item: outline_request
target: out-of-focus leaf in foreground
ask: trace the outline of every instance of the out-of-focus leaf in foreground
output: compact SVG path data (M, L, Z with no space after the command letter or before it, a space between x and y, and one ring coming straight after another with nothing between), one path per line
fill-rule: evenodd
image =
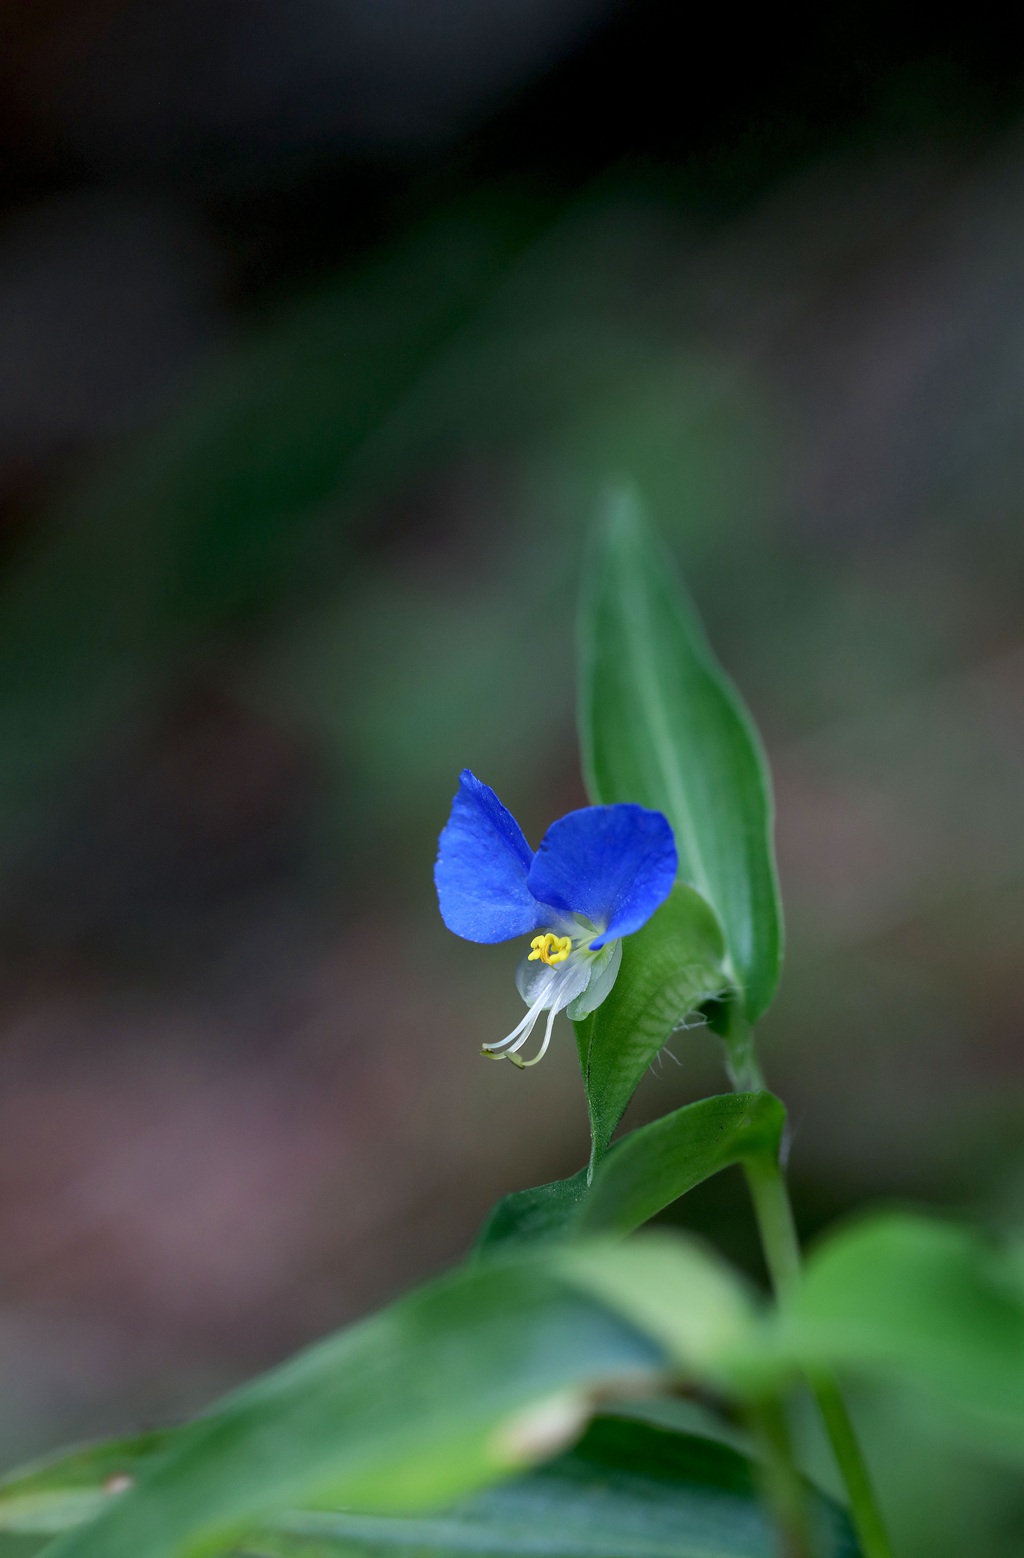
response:
M743 989L747 1017L753 1022L769 1005L777 984L781 962L781 913L771 839L772 813L768 775L757 733L736 691L712 655L701 626L666 557L647 530L634 495L622 490L612 498L584 591L580 636L581 674L580 725L586 777L592 800L599 803L633 801L664 812L674 828L682 875L713 907L723 926L734 979Z
M579 1445L546 1464L469 1497L438 1514L400 1517L325 1510L289 1510L273 1518L264 1529L244 1538L239 1550L252 1558L365 1558L369 1554L459 1554L505 1558L542 1551L552 1558L590 1558L609 1551L626 1558L771 1558L774 1537L758 1499L753 1466L744 1454L716 1440L628 1418L606 1416L592 1422ZM125 1481L157 1453L161 1436L146 1435L85 1448L14 1476L0 1491L0 1532L53 1533L86 1521L122 1492ZM823 1558L855 1558L846 1520L835 1507L815 1499Z
M1002 1456L1024 1460L1024 1296L1008 1257L969 1231L947 1223L908 1214L890 1213L869 1217L829 1237L815 1253L783 1323L784 1346L812 1370L818 1363L865 1372L878 1379L924 1389L953 1431Z
M0 1531L0 1558L34 1558L43 1551L47 1540L43 1535Z
M57 1538L52 1558L173 1558L221 1550L280 1511L304 1505L336 1505L363 1512L402 1513L435 1509L549 1455L580 1432L592 1394L636 1386L637 1380L656 1378L666 1364L664 1349L536 1259L463 1268L319 1345L246 1387L177 1435L172 1449L92 1523Z
M578 1289L598 1299L664 1347L685 1377L699 1383L712 1383L728 1390L745 1387L746 1354L756 1333L754 1300L740 1276L712 1248L674 1233L654 1231L622 1243L591 1241L567 1245L553 1257L559 1272ZM734 1359L739 1358L739 1373L734 1368Z
M53 1534L73 1527L93 1518L109 1502L127 1490L173 1442L174 1430L150 1432L106 1441L63 1452L17 1470L0 1480L0 1531Z
M578 1447L543 1467L476 1496L440 1517L403 1520L323 1514L285 1516L278 1527L245 1544L245 1551L259 1558L355 1558L398 1551L442 1558L455 1553L482 1558L511 1558L542 1553L552 1558L592 1558L611 1553L617 1558L773 1558L775 1535L759 1504L750 1463L737 1452L713 1441L619 1419L597 1419ZM822 1558L855 1558L855 1549L842 1513L820 1499L816 1501Z
M592 1164L600 1160L645 1070L676 1029L706 999L721 994L728 984L722 935L712 910L696 891L678 882L670 897L640 931L624 940L621 968L610 995L590 1016L575 1024L590 1118L593 1145Z

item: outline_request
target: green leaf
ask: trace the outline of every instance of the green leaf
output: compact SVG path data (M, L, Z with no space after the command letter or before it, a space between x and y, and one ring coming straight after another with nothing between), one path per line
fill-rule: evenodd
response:
M586 777L592 800L602 803L632 801L663 811L674 828L682 876L714 907L724 929L735 980L744 990L747 1015L752 1022L768 1007L776 989L781 963L781 914L771 841L772 811L767 770L757 733L733 686L714 659L698 619L673 574L672 565L648 532L633 493L620 491L613 499L584 591L580 636L581 682L580 725Z
M110 1440L50 1456L10 1474L0 1481L0 1531L53 1534L92 1519L104 1506L127 1490L173 1441L174 1431L166 1430Z
M602 1005L587 1018L574 1024L587 1096L593 1145L592 1166L603 1156L614 1131L645 1070L672 1034L704 1000L722 993L729 983L724 967L725 950L720 927L706 902L691 888L678 883L667 901L641 930L623 941L622 964L614 987Z
M470 1497L439 1514L403 1517L292 1509L274 1517L265 1529L242 1540L241 1549L250 1558L366 1558L370 1554L486 1554L493 1558L542 1551L551 1558L590 1558L610 1550L621 1558L767 1558L773 1553L773 1532L758 1503L754 1469L747 1455L686 1425L685 1431L617 1414L594 1420L579 1445L548 1464ZM0 1518L28 1521L7 1529L34 1533L59 1530L88 1519L113 1496L103 1490L112 1475L135 1474L165 1443L166 1435L143 1435L73 1451L8 1479L0 1506ZM823 1556L853 1558L854 1550L842 1512L818 1498ZM12 1558L38 1549L14 1545ZM666 1400L665 1410L688 1405Z
M586 1169L567 1179L512 1193L497 1203L484 1223L476 1248L483 1250L502 1244L546 1242L579 1235L624 1234L632 1232L707 1178L735 1164L760 1157L777 1158L786 1121L784 1105L770 1093L758 1092L719 1095L698 1101L634 1131L615 1143L598 1165L588 1189Z
M439 1516L403 1520L327 1513L286 1515L272 1530L246 1542L244 1550L255 1558L358 1558L401 1552L413 1558L445 1558L454 1552L472 1558L517 1558L528 1553L552 1558L750 1558L774 1558L776 1537L757 1500L753 1467L745 1457L717 1442L608 1416L595 1421L578 1447L543 1467L472 1498ZM842 1513L817 1499L821 1558L855 1558L855 1548Z
M465 1267L306 1352L253 1383L176 1435L174 1445L143 1478L91 1523L57 1539L50 1558L181 1558L219 1551L286 1508L324 1504L375 1513L411 1513L441 1507L552 1453L580 1430L593 1392L636 1387L637 1377L656 1379L666 1366L664 1351L635 1328L582 1294L536 1256Z
M710 1247L676 1232L649 1232L622 1243L586 1242L565 1246L556 1254L557 1268L566 1279L619 1314L664 1346L687 1378L730 1390L746 1379L751 1337L756 1333L754 1300L742 1278ZM739 1373L734 1369L733 1358L739 1359Z
M777 1158L786 1120L784 1105L770 1093L760 1092L719 1095L695 1102L630 1133L617 1143L598 1166L589 1192L576 1220L580 1234L630 1233L707 1178L731 1165L762 1156Z
M490 1249L494 1246L543 1242L564 1237L573 1227L587 1194L587 1169L569 1178L511 1193L500 1200L491 1210L481 1230L477 1243L477 1250Z
M812 1370L817 1364L858 1369L885 1380L917 1386L942 1405L944 1417L956 1413L956 1431L1001 1454L1024 1460L1024 1300L1009 1258L966 1229L924 1217L889 1213L868 1218L830 1237L811 1257L804 1280L783 1321L783 1348Z
M0 1558L36 1558L37 1554L42 1552L47 1538L34 1534L11 1533L0 1531Z

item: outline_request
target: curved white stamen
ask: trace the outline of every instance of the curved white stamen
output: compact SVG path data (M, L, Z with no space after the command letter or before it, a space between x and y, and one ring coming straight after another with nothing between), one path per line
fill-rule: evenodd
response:
M527 1040L540 1013L531 1016L527 1014L519 1028L505 1038L494 1043L485 1044L481 1045L481 1052L501 1059L501 1053L506 1052L506 1045L514 1049Z
M490 1052L504 1048L519 1036L528 1025L532 1027L540 1013L531 1008L512 1032L501 1040L481 1045L483 1052Z
M520 1061L519 1066L524 1069L537 1064L542 1060L549 1046L552 1034L554 1020L560 1009L556 1006L551 1009L549 1014L543 1041L538 1053L528 1061Z
M502 1040L483 1045L482 1049L486 1052L502 1049L516 1041L513 1048L517 1049L527 1041L537 1020L547 1001L557 975L552 975L544 984L540 994L516 1028Z
M505 1051L505 1058L509 1058L525 1045L531 1035L534 1026L540 1013L536 1012L522 1036ZM556 998L550 1009L544 1045L545 1050L550 1039L552 1025L554 1018L565 1003Z
M540 1013L538 1012L520 1038L505 1051L505 1057L509 1058L522 1048L529 1039Z

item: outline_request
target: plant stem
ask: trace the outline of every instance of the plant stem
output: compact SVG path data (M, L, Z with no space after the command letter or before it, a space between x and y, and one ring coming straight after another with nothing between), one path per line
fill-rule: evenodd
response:
M892 1558L892 1550L865 1460L847 1409L835 1380L827 1374L817 1374L811 1378L811 1384L833 1451L847 1490L852 1520L865 1558Z
M759 1477L763 1497L772 1513L781 1542L784 1558L813 1558L814 1548L809 1527L806 1491L793 1457L788 1425L781 1402L775 1399L765 1399L748 1407L746 1415L748 1425L759 1451Z
M826 1372L816 1371L809 1378L848 1497L851 1517L864 1558L892 1558L892 1551L866 1465L853 1425L835 1381ZM781 1300L791 1295L800 1281L801 1255L788 1190L781 1165L775 1157L764 1157L747 1162L745 1169L766 1262L776 1295Z
M864 1558L894 1558L864 1457L838 1386L827 1372L818 1370L808 1376L848 1498L850 1514ZM777 1155L749 1159L744 1166L765 1259L777 1300L786 1300L798 1286L803 1262L784 1171ZM713 1025L722 1037L726 1069L733 1087L739 1091L764 1089L766 1085L757 1058L753 1029L735 1002L723 1005Z
M726 1009L722 1016L718 1030L723 1040L725 1064L731 1085L738 1092L766 1090L767 1085L757 1057L753 1028L732 1009Z

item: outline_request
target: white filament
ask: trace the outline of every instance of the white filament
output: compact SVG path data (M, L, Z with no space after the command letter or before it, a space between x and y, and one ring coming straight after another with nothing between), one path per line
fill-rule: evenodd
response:
M505 1046L512 1045L511 1053L518 1049L527 1041L540 1014L544 1009L551 991L552 984L556 982L557 975L553 974L544 983L540 994L521 1021L511 1033L501 1040L482 1046L483 1050L489 1052L505 1048Z
M531 1060L518 1062L523 1069L537 1064L544 1056L550 1044L554 1020L558 1012L561 1008L556 1005L550 1010L542 1044L538 1052Z

